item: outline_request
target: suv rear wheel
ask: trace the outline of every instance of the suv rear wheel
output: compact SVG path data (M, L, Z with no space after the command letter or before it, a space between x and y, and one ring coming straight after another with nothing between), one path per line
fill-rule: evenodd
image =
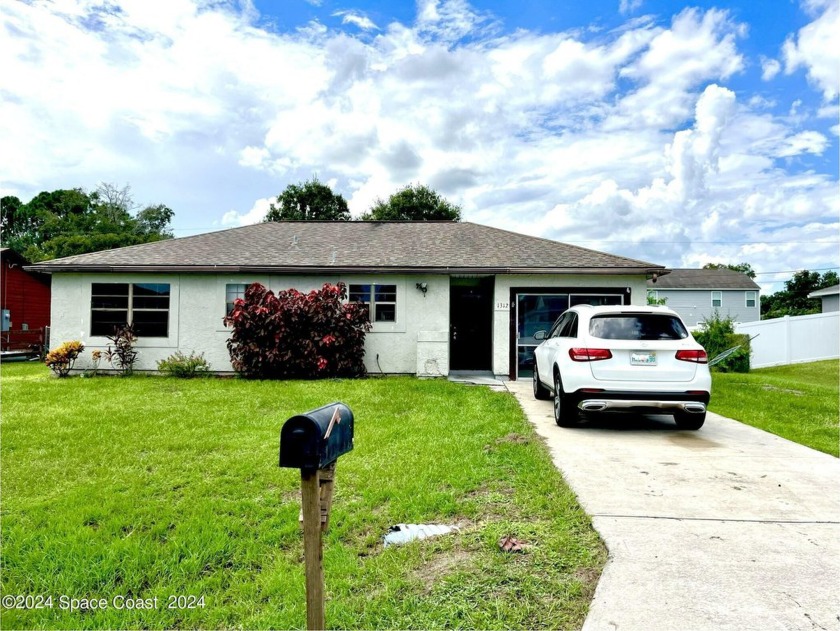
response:
M555 374L554 381L554 414L556 425L563 427L568 427L574 425L578 417L577 410L569 405L568 399L563 391L559 374Z

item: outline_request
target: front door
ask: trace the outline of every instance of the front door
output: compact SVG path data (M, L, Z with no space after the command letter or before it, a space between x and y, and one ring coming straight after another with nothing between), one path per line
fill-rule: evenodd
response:
M492 370L492 328L494 277L473 279L452 279L450 287L450 370L465 370L488 371Z

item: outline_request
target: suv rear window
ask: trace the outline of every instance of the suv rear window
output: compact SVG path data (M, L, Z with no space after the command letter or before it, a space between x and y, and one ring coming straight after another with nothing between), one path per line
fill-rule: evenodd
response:
M644 314L610 314L595 316L591 319L589 331L591 336L603 339L624 340L675 340L687 338L689 333L678 318L671 315L642 313Z

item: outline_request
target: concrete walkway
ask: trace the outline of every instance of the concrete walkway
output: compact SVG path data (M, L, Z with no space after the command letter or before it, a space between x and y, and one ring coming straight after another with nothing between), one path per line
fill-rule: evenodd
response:
M840 460L712 413L700 431L678 431L670 417L618 417L596 420L576 428L560 428L554 423L551 402L533 400L530 380L506 383L549 448L553 458L609 549L609 560L597 588L583 631L716 630L840 630Z

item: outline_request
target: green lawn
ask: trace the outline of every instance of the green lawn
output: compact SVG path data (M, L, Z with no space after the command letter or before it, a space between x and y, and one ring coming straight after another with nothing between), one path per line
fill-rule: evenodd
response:
M298 471L278 468L279 429L288 416L340 399L355 411L356 449L339 460L331 528L325 539L324 561L327 590L327 625L332 628L580 628L606 557L605 549L511 395L442 381L401 378L316 382L269 382L222 379L187 381L158 377L55 378L41 365L8 363L2 366L1 464L2 594L52 597L52 607L29 610L0 608L0 628L304 628L305 610ZM396 523L444 523L462 526L459 534L383 549L382 536ZM525 554L501 553L496 542L508 533L530 544ZM120 609L115 597L159 599L156 609ZM69 611L67 599L105 598L107 608ZM204 597L192 609L167 609L169 596Z
M746 374L713 372L713 386L710 410L835 456L840 455L840 434L838 427L840 392L839 360L826 361L753 370Z

